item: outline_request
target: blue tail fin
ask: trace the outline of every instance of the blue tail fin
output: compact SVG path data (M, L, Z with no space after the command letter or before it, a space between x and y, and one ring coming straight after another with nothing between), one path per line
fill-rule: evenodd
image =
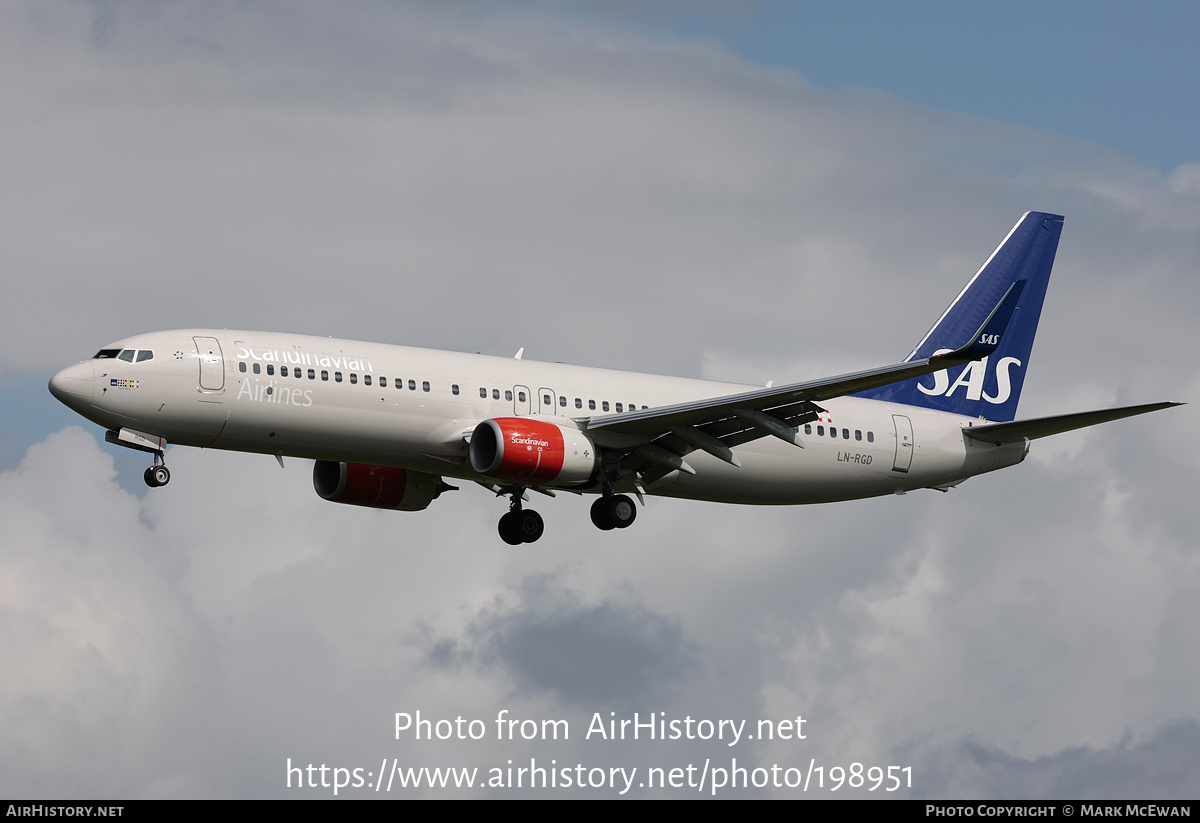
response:
M1027 281L1000 347L987 358L936 373L860 393L856 396L940 410L1002 422L1014 419L1064 220L1063 216L1028 211L915 348L905 362L928 357L958 347L975 332L1015 281Z

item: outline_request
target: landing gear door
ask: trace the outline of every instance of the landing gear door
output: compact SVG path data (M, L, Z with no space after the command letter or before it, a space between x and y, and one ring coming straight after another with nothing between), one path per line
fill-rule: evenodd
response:
M910 467L914 447L913 438L913 432L910 419L903 415L893 415L896 435L896 448L893 471L908 473Z
M199 361L199 386L202 391L221 391L224 387L224 378L223 357L219 342L215 337L209 337L198 336L193 338L195 343Z

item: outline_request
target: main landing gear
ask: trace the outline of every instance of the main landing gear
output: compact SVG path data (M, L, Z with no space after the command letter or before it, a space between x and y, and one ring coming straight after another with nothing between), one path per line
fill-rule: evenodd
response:
M503 541L511 546L536 542L544 532L543 518L535 511L521 507L525 489L521 487L508 487L502 490L496 489L497 495L511 495L510 510L499 519L498 532ZM610 486L607 494L599 498L592 504L590 512L592 523L601 530L625 529L636 520L637 509L633 499L623 494L613 494Z
M171 477L170 472L165 465L163 454L162 452L154 452L154 464L146 469L144 476L144 480L149 487L154 488L167 485Z
M622 494L602 496L592 503L590 512L592 523L601 530L623 529L631 525L636 518L637 510L633 501L629 496Z
M514 545L536 542L542 535L544 531L544 523L542 518L536 511L522 508L521 499L521 491L513 493L509 512L502 516L498 525L498 533L507 544Z

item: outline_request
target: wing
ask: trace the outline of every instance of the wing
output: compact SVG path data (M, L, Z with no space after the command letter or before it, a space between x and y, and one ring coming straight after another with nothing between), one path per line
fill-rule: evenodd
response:
M622 450L609 448L610 456L620 457L620 467L634 471L649 483L675 470L695 474L683 458L696 448L735 465L741 465L731 450L736 446L766 436L774 436L802 448L803 444L793 427L815 419L822 410L818 402L917 377L986 357L1001 343L1026 281L1015 281L972 338L956 350L919 360L818 380L629 412L594 416L577 420L587 429L635 437L642 442Z

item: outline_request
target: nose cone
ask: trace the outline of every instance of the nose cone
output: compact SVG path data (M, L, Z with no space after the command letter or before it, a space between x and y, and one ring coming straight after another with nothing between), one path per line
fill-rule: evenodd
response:
M85 361L63 369L53 376L49 383L49 390L58 400L74 410L82 413L91 403L94 384L94 369L92 361Z

